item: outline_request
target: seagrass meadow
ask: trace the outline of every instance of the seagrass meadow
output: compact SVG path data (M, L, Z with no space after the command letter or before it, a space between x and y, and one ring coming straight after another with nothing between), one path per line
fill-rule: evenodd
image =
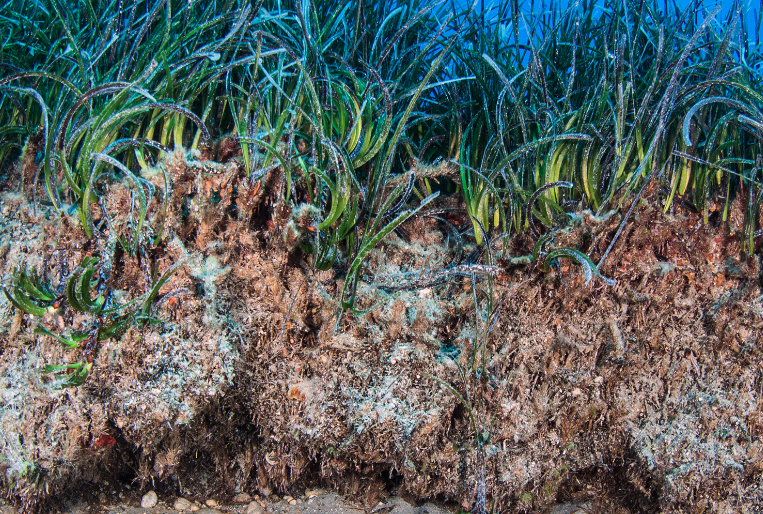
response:
M763 510L763 304L761 253L763 229L763 65L760 12L734 7L727 16L697 1L685 10L658 0L587 0L542 6L508 2L488 11L447 1L198 0L4 0L0 13L0 481L3 495L24 513L55 512L66 498L111 481L193 498L294 491L318 485L347 494L368 508L393 492L471 512L543 512L565 502L608 513L751 512Z

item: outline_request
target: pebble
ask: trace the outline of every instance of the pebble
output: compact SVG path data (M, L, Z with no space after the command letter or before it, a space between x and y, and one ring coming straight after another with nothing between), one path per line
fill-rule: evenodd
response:
M257 501L253 501L248 504L245 514L264 514L264 510L260 504Z
M288 501L289 505L297 505L297 501L298 500L292 499Z
M244 503L249 503L251 500L251 496L247 493L239 493L234 496L233 501L235 503L243 504Z
M552 507L548 514L583 514L590 511L591 507L590 503L584 502L586 503L572 503L558 504Z
M174 509L180 511L188 510L190 509L192 505L190 501L184 498L179 498L175 501L174 505Z
M324 492L324 491L320 489L315 489L313 490L309 490L305 491L305 495L308 499L309 498L320 496L325 493Z
M190 508L190 511L195 512L199 511L201 509L198 505L193 504Z
M208 499L205 501L205 505L210 508L213 508L217 506L217 502L213 499Z
M152 490L147 493L142 497L141 502L141 508L152 508L157 505L158 499L157 494Z

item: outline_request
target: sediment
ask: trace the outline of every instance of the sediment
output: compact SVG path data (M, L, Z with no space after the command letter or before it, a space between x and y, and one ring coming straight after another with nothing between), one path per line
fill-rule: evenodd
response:
M0 365L4 493L26 512L47 511L72 490L115 479L146 486L154 482L197 487L199 496L291 490L321 484L371 507L393 488L398 493L472 509L483 506L496 512L537 512L559 501L586 501L599 512L752 512L763 508L762 468L763 298L759 252L745 257L741 247L742 205L734 202L727 223L714 210L708 220L679 204L671 214L662 212L657 191L646 194L600 271L618 282L612 287L595 278L587 284L581 266L563 258L551 273L512 257L531 254L536 240L525 234L494 242L491 252L495 275L451 273L438 282L423 280L452 264L485 264L490 256L465 238L462 247L454 243L449 226L469 226L465 213L416 218L388 236L369 256L354 313L341 308L342 264L329 271L317 271L298 243L310 236L311 214L297 199L282 204L278 171L255 184L245 178L242 165L231 156L212 164L205 155L177 152L163 159L173 191L160 245L131 257L103 236L88 241L81 229L6 183L0 214L0 263L5 283L19 265L43 267L56 285L88 254L114 254L108 286L116 297L127 299L143 295L152 278L182 259L185 263L163 289L183 292L157 307L156 322L132 326L120 337L101 342L91 374L81 387L57 390L52 376L39 373L45 364L74 361L80 356L34 330L39 321L48 327L78 328L90 321L66 311L33 320L0 297ZM578 249L598 262L619 226L627 206L601 216L575 208L555 233L553 247ZM116 189L105 199L113 230L120 231L120 214L129 211L130 191ZM146 175L160 191L164 182L157 172ZM158 193L148 218L161 216Z

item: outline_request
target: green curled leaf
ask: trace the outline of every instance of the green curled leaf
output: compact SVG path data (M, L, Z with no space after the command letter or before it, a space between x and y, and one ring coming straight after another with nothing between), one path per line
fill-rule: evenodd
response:
M154 284L146 297L141 309L141 317L148 317L154 302L161 288L169 279L169 278L185 264L184 260L180 260L167 269L165 272Z
M32 268L31 279L24 269L18 276L18 285L24 289L25 289L29 296L43 302L52 302L56 297L42 281L38 276L35 268Z
M544 251L544 247L553 239L553 235L551 232L540 237L533 249L532 256L532 262L536 262L538 258Z
M87 338L87 334L72 334L69 339L58 335L52 332L43 326L39 325L34 329L34 333L40 335L45 335L51 337L59 342L67 349L76 349L79 343L80 342Z
M101 294L94 301L90 294L90 288L94 285L90 282L95 269L96 262L90 262L85 269L79 276L75 291L78 303L88 312L93 313L99 313L104 305L105 299Z
M19 291L17 290L14 295L10 293L4 287L3 292L12 305L17 308L28 314L31 314L37 316L42 316L46 313L47 309L36 304L28 297Z
M86 310L78 301L76 292L77 282L78 278L82 271L80 268L76 268L72 274L69 278L66 285L66 297L69 304L75 311L81 312L85 312Z
M70 371L65 375L67 380L59 385L60 388L71 387L76 387L83 384L92 368L93 364L92 362L82 361L77 363L62 365L46 365L41 373L46 374L57 373L63 371Z
M43 316L47 311L50 305L57 297L44 282L37 272L36 268L32 268L31 272L27 272L27 268L22 268L15 273L12 288L3 288L4 293L13 306L29 314L37 316Z
M754 115L758 115L759 111L753 107L740 101L724 97L711 97L699 101L691 107L685 116L682 125L682 133L683 139L687 147L693 146L690 135L690 124L691 120L698 110L706 105L713 103L722 103L738 110L753 114Z
M559 248L550 251L545 256L540 266L543 271L551 271L551 263L556 259L562 257L568 258L577 262L583 267L586 286L588 285L594 275L599 278L608 285L613 286L617 284L616 280L610 279L602 275L595 264L584 254L580 251L568 248Z
M99 259L95 257L88 256L83 259L81 264L74 270L67 281L66 288L66 298L70 305L75 311L82 312L90 312L86 304L92 304L89 294L89 276L88 279L87 303L82 297L81 286L81 275L90 267L95 265ZM90 276L93 276L91 271Z
M129 315L125 315L117 318L106 324L102 325L98 333L98 340L101 341L120 336L126 331L130 322L134 319Z

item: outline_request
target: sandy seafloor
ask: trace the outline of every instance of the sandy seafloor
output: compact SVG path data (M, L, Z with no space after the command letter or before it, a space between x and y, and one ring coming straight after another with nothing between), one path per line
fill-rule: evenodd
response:
M111 502L105 493L98 498L82 498L61 506L64 513L69 514L171 514L193 512L201 514L237 513L244 514L364 514L364 510L339 495L321 490L314 490L292 497L287 495L264 498L259 496L244 498L235 503L222 503L214 507L205 506L206 500L191 501L192 508L181 510L173 508L178 497L159 498L157 505L151 508L140 507L141 498L140 493L119 496L117 492ZM369 512L375 514L449 514L446 508L427 503L416 507L397 495L381 501ZM0 502L0 514L16 514L16 509ZM575 512L567 509L555 513Z

